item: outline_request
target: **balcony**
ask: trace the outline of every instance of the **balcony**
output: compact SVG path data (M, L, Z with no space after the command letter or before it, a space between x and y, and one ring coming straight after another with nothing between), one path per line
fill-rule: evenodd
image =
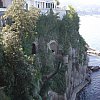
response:
M0 12L3 12L7 10L7 8L5 7L0 7Z
M0 0L0 12L2 12L6 11L6 7L4 7L2 0Z

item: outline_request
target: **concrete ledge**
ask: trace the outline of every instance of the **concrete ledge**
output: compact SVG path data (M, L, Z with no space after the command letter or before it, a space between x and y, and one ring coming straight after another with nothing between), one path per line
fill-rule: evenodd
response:
M75 100L76 98L77 93L81 91L79 90L81 90L90 82L88 81L84 81L84 82L80 84L80 85L75 88L73 92L70 100Z

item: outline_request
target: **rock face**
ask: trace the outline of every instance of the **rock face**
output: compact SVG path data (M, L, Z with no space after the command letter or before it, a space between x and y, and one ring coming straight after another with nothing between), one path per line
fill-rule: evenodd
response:
M83 61L81 64L78 62L77 61L78 57L77 59L77 52L74 48L74 51L71 47L70 49L69 56L70 57L69 60L67 67L68 65L68 69L65 74L66 80L66 99L64 100L70 100L70 99L75 88L76 87L80 85L80 84L86 80L87 72L86 74L87 65L87 61Z
M51 91L48 91L49 99L52 100L65 100L63 95L59 95L55 92Z
M60 49L59 51L60 46L56 42L55 43L56 39L51 41L52 40L48 40L48 42L45 41L44 38L40 38L39 42L40 46L39 44L39 50L43 51L41 50L45 51L44 54L46 55L45 58L46 59L41 59L41 61L39 60L41 63L39 63L43 65L41 66L48 66L46 65L53 66L54 66L54 62L59 61L61 61L62 63L62 60L65 67L66 65L65 76L66 85L65 90L65 94L64 96L60 95L60 96L55 92L54 91L50 92L49 93L50 100L71 100L72 92L73 94L74 89L82 83L84 83L85 79L86 81L90 81L89 78L87 69L88 61L86 52L83 52L81 59L81 62L79 62L79 54L78 50L73 48L70 46L69 50L68 55L63 55L61 51ZM50 69L48 69L52 71L53 69L54 68ZM61 99L62 98L64 99Z
M94 71L98 71L100 69L99 66L95 66L91 67L91 69L94 73Z
M81 84L84 83L85 79L86 81L90 81L89 78L87 69L88 61L86 52L83 52L81 57L79 57L79 52L77 48L76 49L71 47L70 45L67 55L64 55L62 51L64 51L60 48L60 44L58 44L56 39L54 41L51 37L51 41L49 37L49 40L45 41L44 38L39 38L39 45L38 49L39 47L40 52L39 50L39 57L41 54L40 54L42 50L42 56L44 52L45 57L44 55L45 58L39 60L41 65L42 65L44 69L45 65L47 68L48 64L50 66L54 66L55 63L53 62L62 62L66 68L64 72L65 74L66 87L65 88L65 94L64 96L60 95L60 97L55 91L54 93L54 89L51 93L50 91L49 94L50 100L72 100L70 99L75 88ZM54 68L49 67L49 72L51 69L51 72L55 70ZM81 63L80 61L81 58ZM59 79L58 81L60 81ZM61 99L62 98L64 99Z

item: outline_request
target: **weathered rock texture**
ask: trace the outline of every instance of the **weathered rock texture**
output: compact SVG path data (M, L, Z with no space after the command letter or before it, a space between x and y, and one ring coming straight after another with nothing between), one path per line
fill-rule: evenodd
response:
M87 59L80 64L81 63L77 62L78 58L77 57L77 53L75 49L70 48L69 55L68 67L66 73L65 72L66 82L66 100L71 100L72 93L73 93L75 88L79 86L80 84L84 83L85 79L86 81L87 72L86 74L87 64Z
M42 76L41 83L43 83L44 83L43 85L41 84L40 95L41 96L43 97L44 95L47 96L47 92L50 90L51 90L59 95L64 95L65 93L65 98L66 100L70 100L70 99L75 88L76 87L86 79L87 59L86 60L87 56L86 52L87 50L86 43L79 33L79 18L77 14L73 8L71 7L70 6L70 10L62 20L58 20L51 10L50 12L51 13L46 16L42 16L40 21L38 21L37 27L38 37L37 35L38 41L38 52L36 53L37 61L37 65L38 65ZM52 75L53 72L56 72L56 74L53 74L53 77L48 80L47 80L50 75ZM45 84L46 81L49 85ZM60 99L56 99L54 100L59 100ZM42 19L47 18L44 20ZM53 100L54 99L51 99L49 100Z

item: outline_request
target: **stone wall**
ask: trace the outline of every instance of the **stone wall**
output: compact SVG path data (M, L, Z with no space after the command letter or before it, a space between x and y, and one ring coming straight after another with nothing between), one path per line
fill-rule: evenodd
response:
M86 75L87 63L83 63L86 61L83 61L80 65L78 61L77 63L78 58L77 57L77 53L75 49L74 50L71 48L70 47L69 54L69 59L67 67L68 66L67 70L68 69L65 74L66 80L66 100L70 100L73 92L75 88L79 86L80 84L84 83L85 79L86 79Z

